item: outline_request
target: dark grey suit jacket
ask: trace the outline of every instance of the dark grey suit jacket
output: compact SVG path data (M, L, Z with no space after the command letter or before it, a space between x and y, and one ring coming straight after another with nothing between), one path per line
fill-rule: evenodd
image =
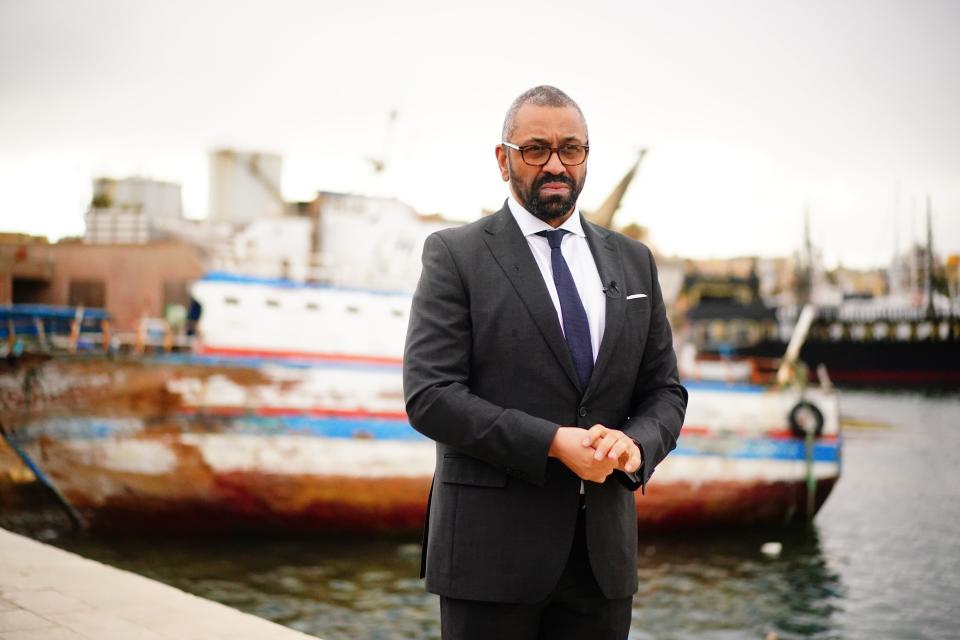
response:
M558 316L528 245L507 206L496 214L468 225L436 232L427 239L423 253L423 271L413 300L404 358L404 390L411 426L437 442L437 462L426 524L422 573L429 591L449 597L496 602L534 602L544 599L559 580L571 546L578 513L580 478L547 454L558 426L589 427L597 423L621 429L641 445L644 465L633 480L616 471L603 484L585 482L587 545L595 577L607 598L627 597L636 591L637 517L633 491L646 483L658 463L675 447L685 412L687 394L679 381L671 336L652 255L644 245L583 220L585 234L607 292L605 329L595 368L587 388L581 389L563 335ZM628 300L633 293L647 296Z

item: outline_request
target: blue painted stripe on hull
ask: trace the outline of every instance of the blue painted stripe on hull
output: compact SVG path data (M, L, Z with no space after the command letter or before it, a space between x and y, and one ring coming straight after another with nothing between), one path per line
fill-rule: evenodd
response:
M79 417L64 417L62 418L53 418L40 422L35 422L13 431L13 437L19 442L24 443L43 437L65 440L78 440L103 439L136 435L143 431L143 421L135 418Z
M400 371L401 365L397 364L339 361L319 361L307 358L278 357L274 358L248 356L208 355L172 353L173 354L159 354L154 358L155 362L183 365L191 365L233 367L257 369L265 365L273 365L297 369L328 369L335 370Z
M747 383L729 383L722 381L694 380L684 379L680 382L689 390L719 391L737 393L758 394L767 392L771 389L766 386Z
M329 438L385 440L416 442L429 440L404 421L400 420L338 417L322 418L307 416L262 416L250 415L225 417L203 416L200 421L229 425L230 433L267 436L289 434ZM761 438L721 440L703 436L691 436L680 440L677 447L670 455L688 457L719 457L744 460L805 460L805 446L802 441ZM113 420L104 418L74 419L32 425L26 430L32 440L43 433L53 437L69 439L105 439L118 436L130 436L140 431L127 420ZM841 441L814 443L814 460L820 462L840 462ZM196 420L193 416L183 416L184 421Z
M708 437L699 437L698 440L703 443L703 447L692 446L688 443L684 443L682 437L677 447L670 456L688 456L692 457L719 456L738 459L763 460L806 460L805 443L799 440L751 439L737 442L736 448L730 450L716 451L717 443ZM814 442L813 459L818 462L840 462L841 441Z
M423 441L429 441L426 437L412 428L406 421L385 419L345 418L341 417L321 418L302 416L269 417L265 416L242 416L232 419L244 427L253 427L255 431L264 428L284 432L331 438L345 438L350 439L367 438L375 440Z
M289 290L310 290L346 293L359 293L396 298L411 298L410 294L402 291L386 290L356 287L348 287L317 283L302 282L281 278L273 278L247 275L217 271L212 271L203 275L197 282L217 282L244 285L261 285Z

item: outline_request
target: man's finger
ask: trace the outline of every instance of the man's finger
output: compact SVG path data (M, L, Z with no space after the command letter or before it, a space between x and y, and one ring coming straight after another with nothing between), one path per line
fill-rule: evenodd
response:
M628 450L629 440L624 436L620 435L610 449L607 457L612 460L619 460L622 455Z
M601 460L606 457L611 449L617 442L620 436L619 432L609 429L602 439L595 443L595 452L594 456L595 460Z
M629 473L637 471L640 467L642 463L642 454L638 446L631 440L630 445L624 455L628 458L622 465L623 470Z
M605 435L609 431L604 425L596 424L587 431L582 441L583 447L592 447L597 440Z

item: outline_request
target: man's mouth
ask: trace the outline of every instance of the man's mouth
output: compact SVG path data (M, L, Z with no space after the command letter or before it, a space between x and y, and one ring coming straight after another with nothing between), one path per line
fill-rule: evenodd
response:
M544 184L540 188L540 192L545 195L554 195L567 193L570 191L570 187L566 184L562 182L552 182Z

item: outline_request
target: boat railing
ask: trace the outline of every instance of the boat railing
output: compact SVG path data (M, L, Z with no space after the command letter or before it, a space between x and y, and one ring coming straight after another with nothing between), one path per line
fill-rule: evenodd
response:
M141 317L134 332L114 332L111 314L102 309L30 304L0 306L0 357L15 358L29 353L49 355L103 353L131 353L137 355L154 352L190 351L196 339L182 327L177 327L161 318Z
M128 345L136 355L141 355L147 352L161 352L188 351L192 350L195 338L180 327L176 327L163 318L142 317L138 323L137 330L134 334L126 334L123 341L118 341L119 344Z

